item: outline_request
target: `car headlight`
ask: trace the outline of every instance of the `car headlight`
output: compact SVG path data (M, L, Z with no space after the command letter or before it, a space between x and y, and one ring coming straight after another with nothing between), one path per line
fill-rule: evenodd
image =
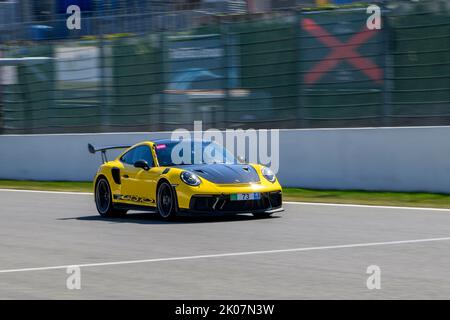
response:
M199 177L195 174L191 172L187 171L183 171L180 176L181 180L185 183L192 186L196 186L200 185L201 181Z
M268 181L274 183L276 179L276 177L275 175L271 169L267 167L263 167L262 170L262 174Z

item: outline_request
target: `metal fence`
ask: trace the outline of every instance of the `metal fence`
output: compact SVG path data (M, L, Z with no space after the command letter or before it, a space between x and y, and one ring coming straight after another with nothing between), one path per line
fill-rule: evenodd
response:
M171 13L174 18L168 22L169 13L114 16L110 21L93 17L91 22L83 21L81 33L70 33L51 39L20 43L3 39L3 57L26 58L3 62L0 74L1 127L3 133L37 133L172 130L176 128L192 128L194 120L202 120L204 128L292 128L425 125L450 125L450 9L447 1L395 2L383 8L381 30L369 30L366 26L367 17L366 8L307 11L285 10L269 14L218 16L192 10Z

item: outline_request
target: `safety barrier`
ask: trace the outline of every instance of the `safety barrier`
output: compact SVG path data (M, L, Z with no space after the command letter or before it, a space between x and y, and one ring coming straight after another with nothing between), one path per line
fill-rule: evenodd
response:
M5 66L0 73L3 108L0 123L4 133L51 133L171 130L182 127L190 129L194 120L202 120L206 128L292 128L439 125L450 125L450 42L450 14L447 0L413 2L390 2L390 8L382 8L382 29L369 30L366 26L368 15L365 8L312 11L288 10L261 16L243 15L219 17L200 15L188 30L183 27L158 32L117 34L103 23L94 28L98 33L79 39L52 41L37 41L30 46L14 43L4 47L3 57L49 57L53 59L37 63ZM136 16L136 24L151 22L144 16Z
M271 157L279 162L278 177L282 185L324 189L347 189L438 192L450 193L450 149L447 144L450 139L450 127L402 127L398 128L361 128L280 130L279 139L279 155ZM132 144L145 140L171 137L169 132L143 133L74 134L38 135L0 135L0 179L51 180L91 180L101 162L100 155L88 154L87 144L92 143L98 146ZM109 155L110 159L119 154L113 151Z

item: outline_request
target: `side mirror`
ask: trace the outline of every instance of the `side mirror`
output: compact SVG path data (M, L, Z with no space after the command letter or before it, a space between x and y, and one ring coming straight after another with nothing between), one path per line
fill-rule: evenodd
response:
M237 160L241 163L245 164L246 162L245 158L239 155L238 157L237 155Z
M143 169L147 171L151 168L150 167L147 162L148 161L143 160L139 160L134 163L134 167Z

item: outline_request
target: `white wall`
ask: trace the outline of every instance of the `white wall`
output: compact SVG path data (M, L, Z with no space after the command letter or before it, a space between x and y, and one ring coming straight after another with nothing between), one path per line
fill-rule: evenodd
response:
M450 127L408 127L401 128L312 129L290 130L280 130L280 168L278 174L279 179L284 186L297 186L309 188L336 189L351 189L441 192L450 193ZM65 180L91 180L101 162L99 154L93 155L88 153L86 144L91 143L98 146L116 144L133 144L139 141L170 137L170 133L114 133L108 134L38 135L0 135L0 179ZM110 152L110 159L118 153Z

